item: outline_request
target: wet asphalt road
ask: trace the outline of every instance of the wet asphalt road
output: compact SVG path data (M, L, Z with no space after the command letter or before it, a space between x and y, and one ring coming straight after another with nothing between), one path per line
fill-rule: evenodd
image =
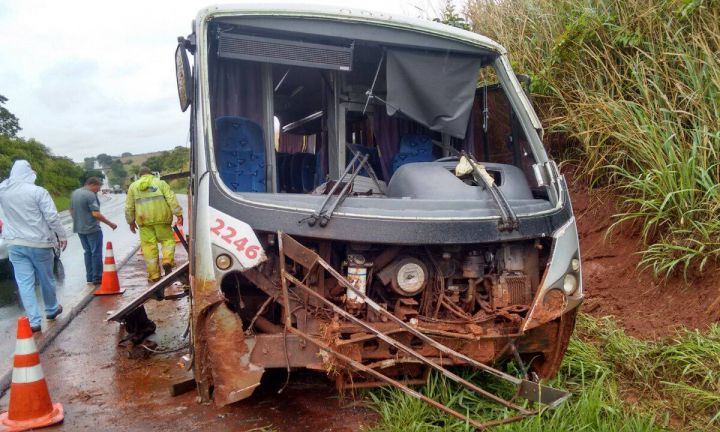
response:
M83 250L78 236L72 232L72 221L68 211L64 211L60 215L68 235L68 245L61 258L62 266L57 282L57 293L59 301L67 311L82 300L88 291L85 278ZM131 252L139 242L138 234L132 234L125 222L124 213L125 194L110 195L100 195L101 212L109 219L119 226L114 232L104 224L102 226L104 241L112 241L115 259L117 263ZM23 314L14 280L4 269L0 275L0 360L10 358L15 349L15 335L17 318ZM187 195L178 195L178 200L183 208L187 209ZM44 314L44 307L42 303L42 298L37 287L37 295L39 303L40 312ZM43 330L47 329L49 322L43 321Z
M342 400L328 377L323 373L307 371L294 371L289 382L285 388L286 373L284 369L267 370L261 385L249 399L222 408L197 402L197 392L192 390L175 397L171 396L169 390L171 384L191 376L187 370L180 367L181 357L189 352L188 337L184 336L189 308L188 297L173 301L148 301L145 305L148 317L156 323L157 331L148 338L158 344L156 350L164 353L147 354L147 358L128 358L129 344L118 345L124 333L116 322L105 322L109 311L117 310L148 288L142 257L135 255L120 271L121 284L127 290L122 296L96 297L41 354L42 367L53 402L62 403L65 410L65 423L41 430L54 431L94 431L130 432L201 431L226 432L246 431L317 432L354 432L367 430L378 418L349 393ZM184 262L188 256L179 244L175 249L178 263ZM0 400L0 412L8 410L9 395L5 394Z

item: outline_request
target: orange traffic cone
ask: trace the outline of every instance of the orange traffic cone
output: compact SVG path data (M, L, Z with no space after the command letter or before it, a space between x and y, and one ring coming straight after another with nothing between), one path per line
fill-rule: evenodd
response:
M176 231L173 228L174 239L176 243L182 242L181 241ZM178 230L179 231L181 236L184 238L185 236L184 232L181 226L177 226Z
M23 431L47 426L64 421L64 410L60 403L53 404L51 400L40 362L39 354L37 350L28 318L23 316L18 319L17 337L14 360L8 412L0 414L0 431Z
M108 241L106 245L106 251L101 287L95 291L94 295L111 295L122 294L125 290L120 288L118 275L112 247L112 243Z

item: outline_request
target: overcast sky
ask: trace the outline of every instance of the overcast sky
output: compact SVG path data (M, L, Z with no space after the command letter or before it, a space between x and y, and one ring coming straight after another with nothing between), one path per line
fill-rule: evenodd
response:
M177 36L189 34L191 21L202 7L218 2L193 0L147 1L126 0L115 2L80 0L45 1L39 0L0 0L0 93L10 99L5 106L18 117L22 128L19 135L26 138L34 138L46 145L56 154L70 157L76 161L102 153L117 155L123 152L139 153L169 149L187 142L187 115L180 112L177 96L173 58ZM416 16L434 16L442 0L316 0L311 3L335 4ZM305 2L286 0L286 4Z

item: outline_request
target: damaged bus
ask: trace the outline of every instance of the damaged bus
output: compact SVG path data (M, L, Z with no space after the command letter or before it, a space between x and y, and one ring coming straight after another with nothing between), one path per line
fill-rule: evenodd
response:
M414 388L433 371L517 412L516 416L487 423L466 419L479 428L515 420L561 403L569 393L543 385L542 380L555 375L564 356L583 294L577 231L565 180L543 148L541 126L521 82L513 72L504 48L487 37L434 22L346 8L259 4L242 6L213 6L199 12L189 36L180 38L175 57L181 109L190 109L191 164L190 183L190 328L194 372L201 399L223 405L250 397L267 369L309 368L327 372L341 390L391 384L461 419L466 416L425 397ZM501 397L457 375L453 366L473 367L514 384L527 404ZM517 376L496 367L504 361L516 362Z

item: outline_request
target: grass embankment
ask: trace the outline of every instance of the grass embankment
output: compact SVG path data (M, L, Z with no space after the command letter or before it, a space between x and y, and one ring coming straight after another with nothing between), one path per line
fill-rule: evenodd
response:
M569 390L573 393L572 398L556 409L520 422L497 427L497 431L603 431L720 430L720 326L712 326L707 333L692 331L679 331L676 336L663 340L648 342L629 337L609 319L597 319L580 314L576 333L571 342L560 373L549 385ZM369 394L381 420L375 431L429 432L472 431L468 425L394 389L380 389ZM475 418L496 419L511 415L509 411L433 374L429 383L423 390L425 394ZM465 372L467 377L508 397L512 396L513 388L475 373Z
M174 179L169 181L168 184L175 194L188 194L188 179L183 178L181 179Z
M53 197L53 200L56 206L58 212L60 212L66 210L70 208L70 197L68 196L56 196L58 197Z
M699 268L720 257L720 83L720 0L470 0L468 9L474 30L497 40L507 48L516 72L528 74L533 78L532 90L552 142L572 137L578 151L572 156L581 159L586 174L597 184L610 185L626 197L624 211L617 219L640 222L646 246L641 262L659 274L669 274L680 269Z

